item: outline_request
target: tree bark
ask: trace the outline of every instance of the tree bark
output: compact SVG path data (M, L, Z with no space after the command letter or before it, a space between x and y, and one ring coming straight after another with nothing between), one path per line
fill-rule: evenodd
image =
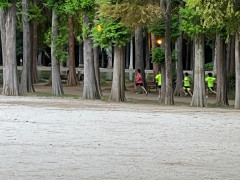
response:
M177 41L177 59L176 74L177 74L176 85L174 92L174 95L177 96L182 96L183 94L182 89L183 73L183 33L181 30L180 35ZM180 25L182 21L182 17L180 15L179 20Z
M113 49L112 44L111 42L109 46L111 47L109 47L108 56L108 63L107 68L111 68L109 69L113 68L113 60L112 51Z
M205 81L204 77L205 73L204 68L205 59L204 52L204 36L202 35L197 35L194 40L195 47L194 66L194 90L192 99L191 104L191 106L200 107L205 107L206 103L205 90Z
M96 85L96 80L94 64L93 47L93 42L91 38L89 37L84 37L84 77L84 83L83 94L83 98L90 99L99 99L100 97L100 93ZM90 21L88 16L85 14L83 19L83 23L87 26L89 26Z
M31 22L32 33L31 36L32 34L31 40L32 38L32 42L31 45L32 43L31 49L32 59L31 57L32 63L31 63L32 65L32 82L34 83L38 82L37 65L37 46L38 48L37 43L37 24L33 22ZM33 0L32 2L36 5L37 5L37 0Z
M125 57L126 59L125 62L126 60L125 65L126 69L128 69L130 64L130 43L127 43L126 47L126 51L125 55L127 57Z
M137 28L135 32L135 70L140 69L141 71L142 79L144 87L146 87L146 83L144 67L143 54L143 29L141 28Z
M165 42L165 57L166 75L166 89L165 104L168 105L173 105L174 103L173 94L172 77L172 65L171 48L171 11L171 0L167 0L166 3L166 25Z
M129 69L133 69L134 53L134 42L133 44L134 40L133 41L134 37L132 37L130 43L130 60Z
M52 32L51 49L51 56L52 74L51 72L52 80L52 94L56 96L59 96L64 94L64 93L61 81L60 72L60 64L58 60L56 59L55 52L55 39L56 39L58 35L57 26L57 15L55 9L53 9L52 12Z
M0 18L1 38L2 47L3 63L3 87L2 94L5 95L9 95L14 96L19 95L19 85L17 73L16 51L16 6L14 2L13 2L11 6L3 10L0 10Z
M32 56L32 79L33 83L37 83L38 81L37 66L37 55L38 57L37 52L37 24L35 23L31 23L32 25L31 24L32 28L32 53L31 52Z
M239 38L239 34L240 33L236 32L235 39L235 75L236 79L235 86L236 87L235 94L235 107L236 109L240 109L240 55Z
M102 94L101 92L100 81L100 76L99 61L99 47L95 47L93 48L94 60L94 65L96 80L96 84L97 90L99 93L100 98Z
M28 18L27 13L29 6L29 0L22 0L22 9L23 13L22 17L23 29L23 67L21 80L20 89L22 93L29 93L34 91L34 89L32 81L32 76L31 72L32 72L31 53L31 44L30 27L30 23L28 22Z
M230 59L229 70L229 74L235 74L235 37L233 37L231 42L231 46L230 51L231 51L230 54Z
M216 38L216 54L217 78L217 91L216 100L216 104L221 105L229 105L228 101L227 92L227 78L226 59L226 45L224 41L224 40L221 39L220 35L217 35Z
M70 14L68 18L69 34L69 72L67 82L68 86L75 86L79 84L79 83L76 72L75 61L75 44L74 33L73 16L71 15Z
M159 70L159 64L155 63L153 63L153 81L155 81L155 76L158 74ZM156 43L156 39L155 35L151 33L151 42L152 48L153 48L157 47Z
M124 51L124 47L117 47L117 45L114 49L114 59L113 76L112 87L110 97L109 99L113 101L122 102L126 101L125 100L125 70L124 66L125 62L124 56L125 52Z
M145 69L149 70L150 68L150 47L151 39L150 34L146 32L146 47L145 45L146 49L146 58L145 62L146 64L146 68Z
M79 45L79 67L84 67L84 63L83 54L83 42L80 42Z

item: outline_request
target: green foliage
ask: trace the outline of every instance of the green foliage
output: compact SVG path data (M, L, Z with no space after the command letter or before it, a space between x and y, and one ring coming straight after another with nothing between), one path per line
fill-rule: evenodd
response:
M152 1L140 0L120 0L122 1L114 0L116 1L108 0L98 0L100 15L103 16L112 18L114 20L120 21L121 24L127 27L132 29L136 29L138 27L143 27L147 25L150 22L157 18L157 19L161 19L163 15L163 13L161 9L157 4Z
M10 4L9 0L0 0L0 10L2 10L11 6L11 2Z
M213 69L213 62L212 62L205 64L205 71L212 71Z
M165 62L165 50L163 48L159 47L156 47L152 48L152 62L155 63L160 64L164 64ZM172 57L172 61L173 63L177 61L177 52L178 51L174 50L171 55Z
M155 63L161 64L165 63L165 52L163 48L159 47L155 47L153 48L152 49L152 62Z
M46 20L46 17L42 15L41 9L36 5L32 3L30 3L28 11L28 20L33 22L39 24Z
M111 18L102 18L100 19L95 21L95 25L92 30L92 36L95 41L96 41L96 45L98 45L102 47L102 48L106 48L109 47L109 43L112 42L113 42L115 46L117 46L122 47L120 46L125 46L126 43L130 41L130 34L129 30L120 23L110 19ZM101 27L101 30L98 29L98 25L102 26Z
M182 22L181 28L186 34L192 38L199 34L203 34L207 31L206 30L201 24L201 12L197 10L194 10L194 9L187 6L185 8L181 8L180 11L181 14L183 19Z

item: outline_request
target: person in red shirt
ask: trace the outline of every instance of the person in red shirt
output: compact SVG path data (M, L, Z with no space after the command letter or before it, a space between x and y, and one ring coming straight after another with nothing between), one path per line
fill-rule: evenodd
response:
M147 96L148 94L148 93L146 89L144 88L141 74L141 70L139 69L137 69L136 82L136 87L140 86L144 91ZM139 93L138 91L137 94Z

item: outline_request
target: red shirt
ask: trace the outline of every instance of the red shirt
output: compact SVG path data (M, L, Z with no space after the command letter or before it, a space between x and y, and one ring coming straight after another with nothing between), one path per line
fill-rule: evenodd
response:
M140 73L137 73L136 82L137 83L143 83L142 78Z

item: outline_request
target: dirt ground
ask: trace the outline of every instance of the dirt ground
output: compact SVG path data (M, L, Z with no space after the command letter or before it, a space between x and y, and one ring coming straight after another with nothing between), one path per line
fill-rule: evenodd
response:
M164 106L158 103L156 92L152 92L147 96L140 94L136 95L130 88L126 94L128 102L124 103L115 103L98 100L83 100L83 99L29 96L12 97L8 96L0 96L0 179L14 180L19 179L26 180L45 179L50 180L54 179L79 180L111 180L116 179L127 180L197 180L216 179L239 180L240 162L240 110L221 108L197 108L189 107L190 97L177 98L177 102L186 102L187 104L172 106ZM73 88L64 87L65 94L81 95L82 85ZM51 87L38 85L34 87L38 93L51 93ZM104 97L108 95L110 91L107 87L103 90Z

